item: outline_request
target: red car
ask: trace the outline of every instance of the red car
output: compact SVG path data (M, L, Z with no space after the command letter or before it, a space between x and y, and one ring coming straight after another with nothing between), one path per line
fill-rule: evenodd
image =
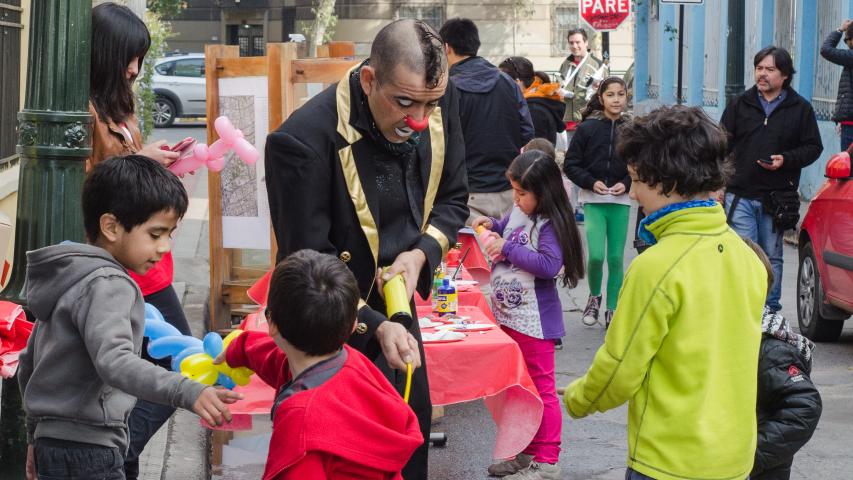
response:
M849 151L837 154L828 162L825 175L828 179L815 196L802 223L799 238L799 263L797 289L797 304L800 333L815 341L835 341L840 335L844 322L853 312L853 181L850 155Z

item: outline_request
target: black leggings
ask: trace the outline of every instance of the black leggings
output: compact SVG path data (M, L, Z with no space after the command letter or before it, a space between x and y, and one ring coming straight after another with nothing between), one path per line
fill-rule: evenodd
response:
M154 403L139 399L129 417L128 422L130 440L127 454L124 465L126 475L128 480L135 480L139 473L139 457L148 441L171 416L176 411L174 407ZM183 335L192 335L181 304L172 285L144 297L145 302L153 305L160 311L166 321L177 328ZM147 337L143 342L142 357L149 361L169 370L171 369L171 357L155 361L147 353Z

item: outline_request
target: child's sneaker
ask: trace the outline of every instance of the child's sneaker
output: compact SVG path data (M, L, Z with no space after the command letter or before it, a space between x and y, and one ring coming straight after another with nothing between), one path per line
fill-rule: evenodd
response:
M520 453L514 459L510 459L497 463L493 464L488 467L488 471L489 475L499 477L505 477L516 473L528 467L533 460L533 456L528 454Z
M562 350L563 348L563 344L562 339L558 338L554 340L555 346L555 350Z
M534 461L532 461L528 467L510 476L504 477L507 480L562 480L561 469L558 464L539 463Z
M605 329L608 329L611 322L614 314L614 310L608 308L605 312Z
M596 296L590 295L585 309L583 313L582 320L585 326L592 326L596 324L598 320L599 314L600 305L602 297L601 295Z

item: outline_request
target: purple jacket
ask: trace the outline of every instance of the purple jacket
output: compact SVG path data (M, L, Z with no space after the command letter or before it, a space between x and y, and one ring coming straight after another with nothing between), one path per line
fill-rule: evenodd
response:
M539 234L537 251L532 250L521 243L519 239L528 233L522 228L518 228L508 236L503 233L510 217L511 213L500 220L492 219L492 230L507 240L502 249L504 258L503 262L507 262L520 269L531 274L535 277L534 287L539 313L543 339L556 339L565 335L565 330L563 322L563 314L556 283L556 278L563 266L563 257L557 236L550 222L542 226Z

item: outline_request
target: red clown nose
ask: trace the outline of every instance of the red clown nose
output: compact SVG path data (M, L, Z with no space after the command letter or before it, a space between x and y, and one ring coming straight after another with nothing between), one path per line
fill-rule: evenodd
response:
M429 117L424 117L421 121L417 121L407 114L404 119L405 123L413 130L417 132L420 132L424 130L428 127Z

